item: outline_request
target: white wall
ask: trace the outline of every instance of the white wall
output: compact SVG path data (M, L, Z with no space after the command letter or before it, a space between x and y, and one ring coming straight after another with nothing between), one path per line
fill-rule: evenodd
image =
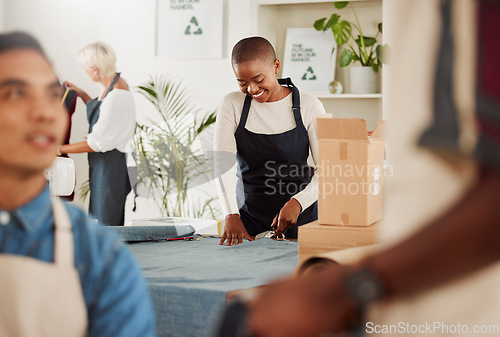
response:
M4 30L5 28L5 0L0 0L0 32Z
M239 39L251 35L251 0L224 0L224 58L213 60L168 60L155 58L155 16L156 0L70 0L0 0L0 29L11 30L22 30L34 34L42 43L54 65L60 79L72 82L83 88L92 96L99 94L100 86L90 81L83 69L76 60L76 54L79 49L88 43L100 40L110 43L114 47L118 57L118 69L132 87L142 83L154 74L168 74L184 80L184 83L202 108L213 111L218 105L224 94L237 89L228 56L232 47ZM84 105L79 102L73 119L72 142L80 141L87 133L87 125ZM77 184L87 179L86 155L73 155L77 166ZM135 94L139 122L153 109L143 98ZM127 217L149 217L153 215L151 209L139 207L139 214L132 214L127 210ZM2 17L6 19L2 28Z

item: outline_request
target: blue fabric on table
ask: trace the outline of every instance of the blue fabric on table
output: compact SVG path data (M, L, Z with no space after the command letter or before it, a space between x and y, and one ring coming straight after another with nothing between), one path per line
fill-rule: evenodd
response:
M195 227L188 225L167 225L165 226L110 226L104 227L108 230L113 231L121 236L122 240L126 242L156 241L189 236L195 234Z
M152 242L133 244L129 246L139 263L149 286L157 317L157 333L163 337L200 337L211 336L214 328L218 322L226 301L226 296L229 291L251 288L263 285L274 279L291 274L298 264L298 247L297 242L271 240L267 238L250 242L245 241L242 245L228 247L218 245L220 238L204 237L196 241L182 241Z

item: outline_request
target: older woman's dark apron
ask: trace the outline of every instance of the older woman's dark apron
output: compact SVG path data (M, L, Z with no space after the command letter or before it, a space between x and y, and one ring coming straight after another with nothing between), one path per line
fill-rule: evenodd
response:
M310 168L307 163L309 152L309 136L301 118L299 90L295 87L289 78L278 80L281 85L285 84L292 89L293 105L292 109L296 125L294 129L278 134L257 134L245 129L252 98L251 96L246 96L241 118L235 134L237 149L237 155L242 177L245 199L243 207L239 210L241 220L249 234L253 236L270 229L273 219L290 198L305 188L310 183ZM286 231L285 236L289 238L297 238L298 226L317 220L317 201L300 214L297 223Z
M126 154L121 152L116 149L106 152L88 152L90 197L89 214L104 225L110 225L115 226L124 224L124 213L126 197L131 190L126 164ZM99 119L101 101L97 99L87 101L87 116L89 124L89 133L91 133L94 125ZM118 72L103 98L110 92L120 77Z

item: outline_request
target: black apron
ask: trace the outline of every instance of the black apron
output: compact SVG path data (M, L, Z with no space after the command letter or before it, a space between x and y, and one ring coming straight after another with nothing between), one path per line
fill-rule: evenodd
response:
M258 134L248 131L245 127L252 99L250 95L246 96L239 124L235 133L237 149L237 158L241 170L245 199L243 207L239 210L241 220L249 234L253 236L270 229L273 219L290 198L305 188L309 183L311 170L307 163L309 152L309 136L301 118L299 90L295 87L289 78L278 80L281 85L285 84L292 89L293 105L292 109L296 125L294 129L278 134ZM286 238L297 238L298 226L317 220L317 201L300 214L297 223L285 232Z
M88 152L90 197L89 214L96 219L102 224L115 226L124 224L124 214L126 198L131 189L126 163L126 154L121 152L116 149L106 152ZM97 99L87 101L87 116L89 124L89 133L91 133L94 125L99 119L101 101ZM103 98L104 99L119 79L120 75L118 72Z

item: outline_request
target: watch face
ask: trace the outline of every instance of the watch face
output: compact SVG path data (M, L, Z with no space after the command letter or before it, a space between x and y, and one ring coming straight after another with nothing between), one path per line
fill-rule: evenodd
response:
M349 275L346 280L346 286L348 294L350 295L361 308L365 307L372 302L382 297L385 291L382 283L369 268L363 268Z
M377 284L368 279L362 279L364 280L360 280L360 282L358 286L358 290L360 298L365 301L369 302L374 300L377 299L378 293L379 288Z

